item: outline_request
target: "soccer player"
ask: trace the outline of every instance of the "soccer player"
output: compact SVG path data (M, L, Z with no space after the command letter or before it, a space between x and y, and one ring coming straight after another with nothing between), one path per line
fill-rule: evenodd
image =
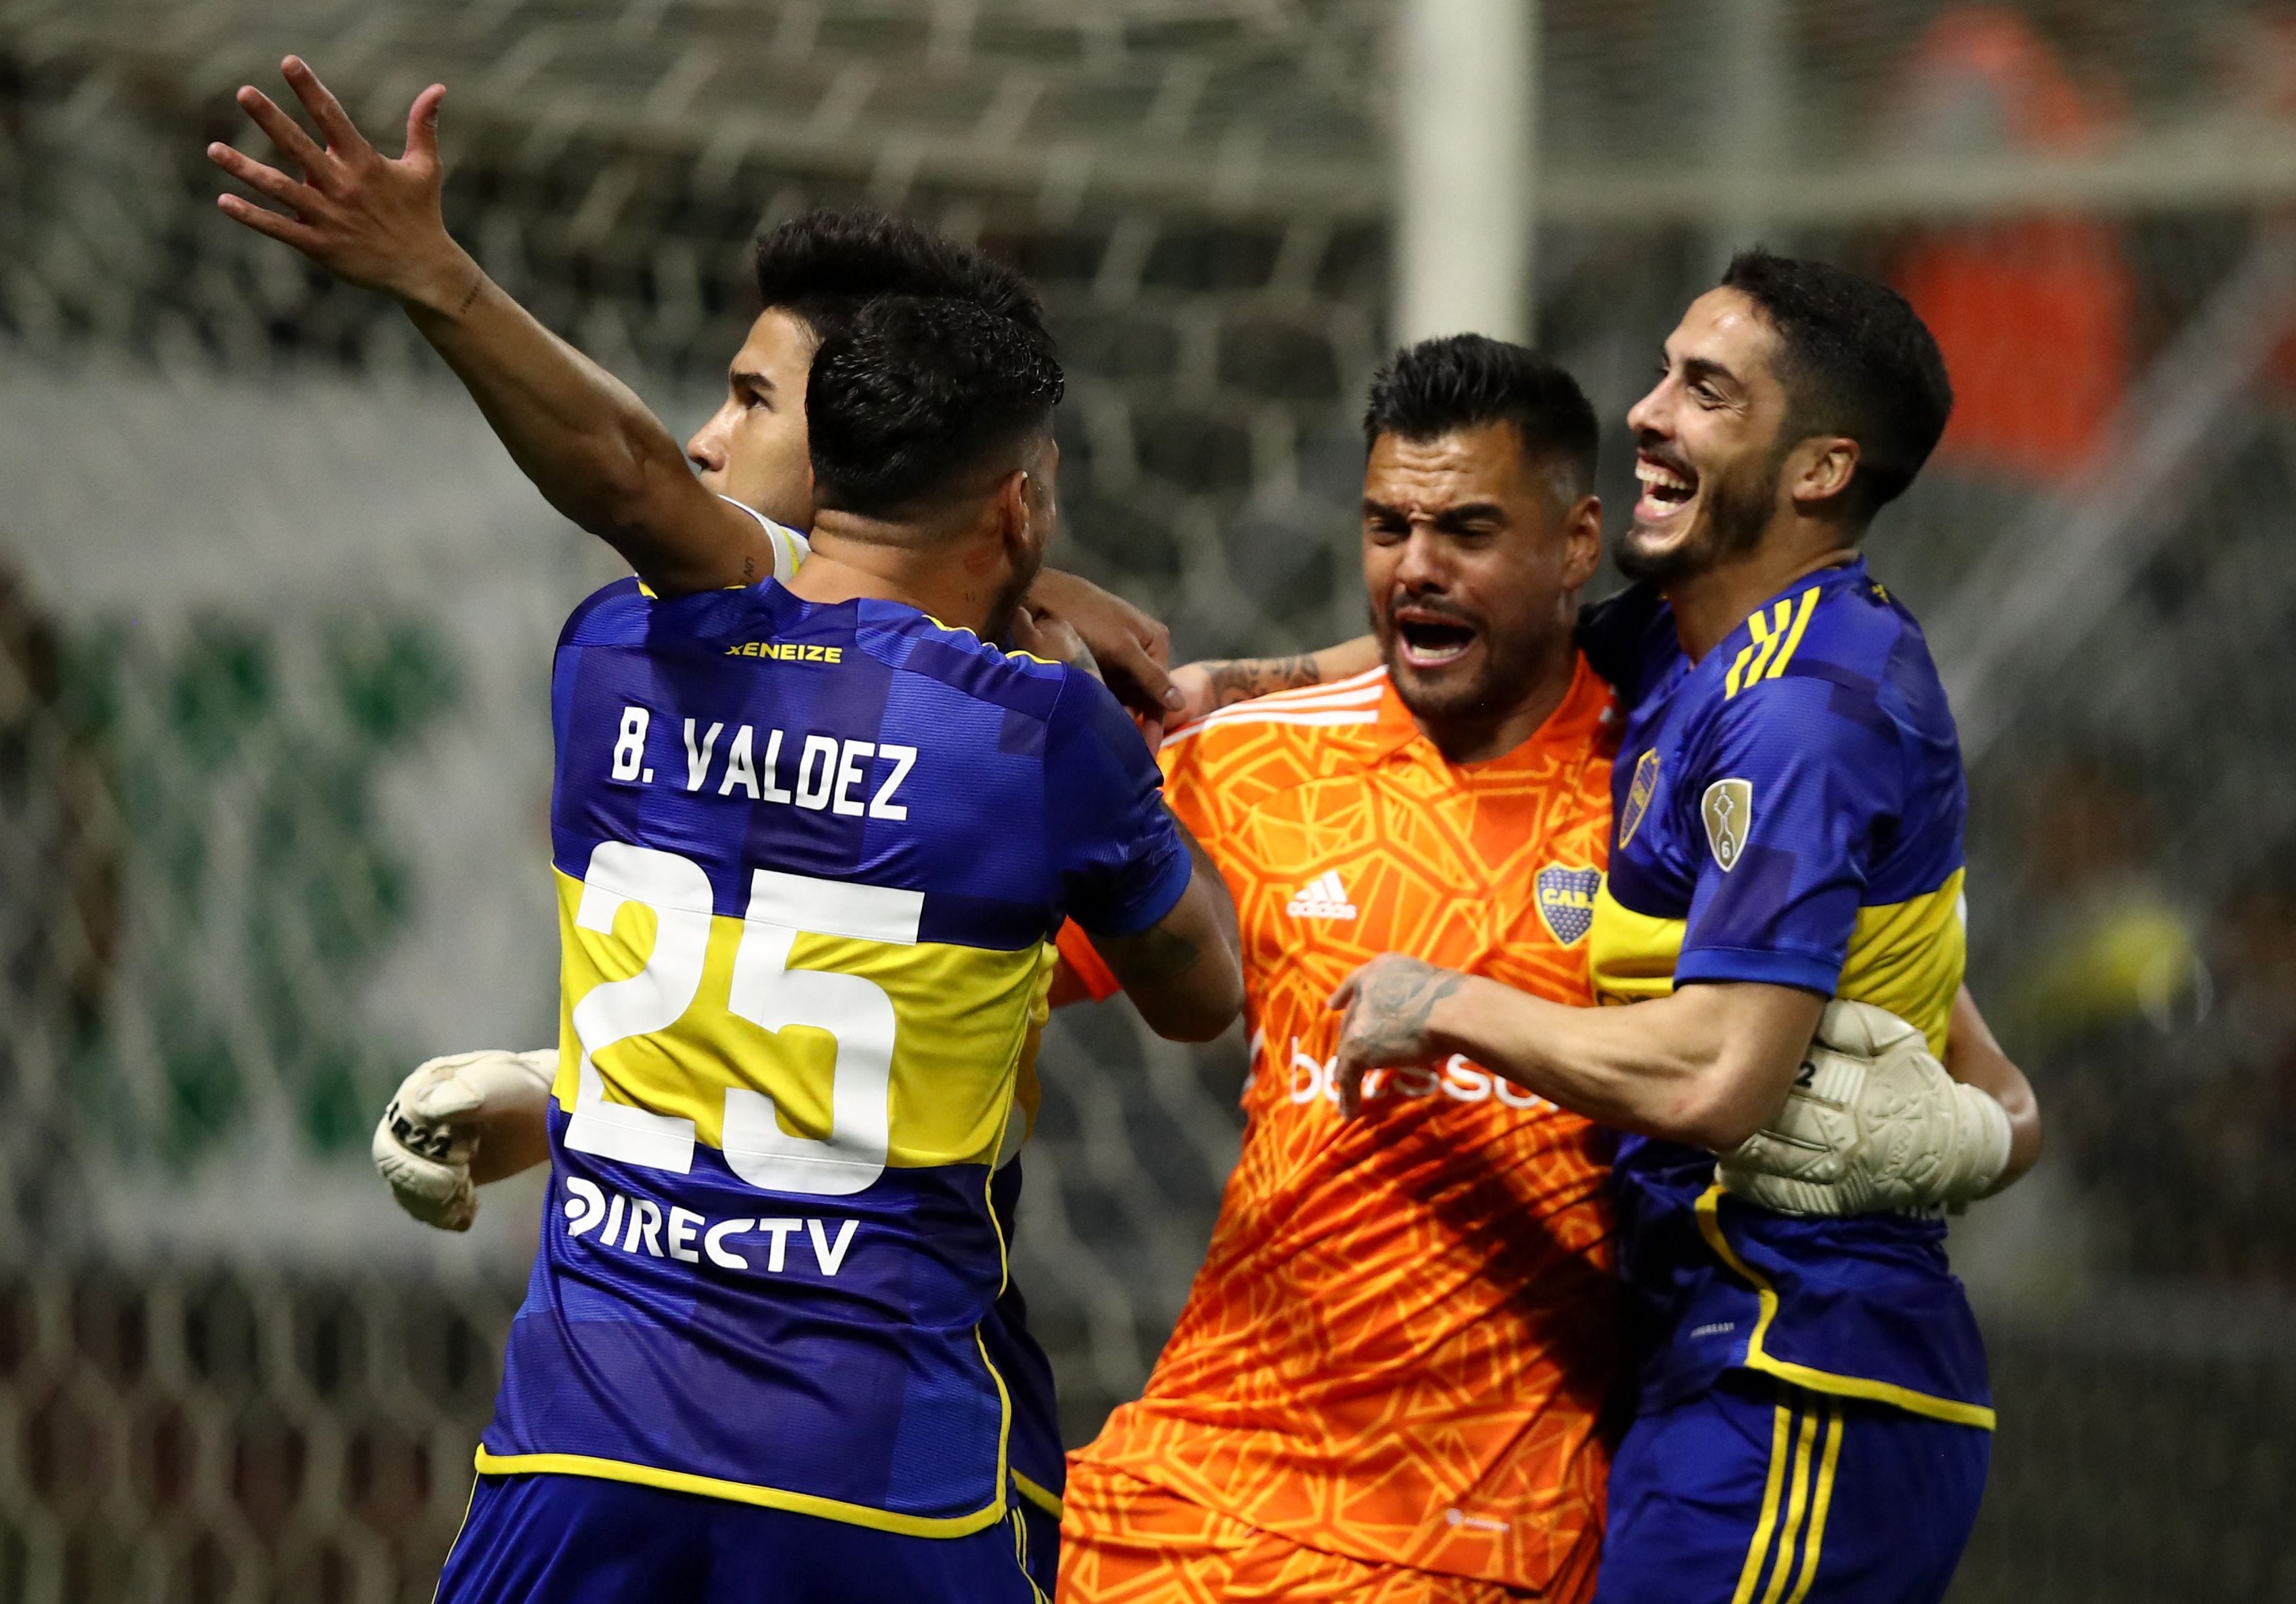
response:
M1157 1030L1186 1040L1218 1033L1241 1001L1224 894L1193 863L1129 720L1089 675L982 645L1004 632L1052 529L1057 366L1034 333L971 303L882 298L816 352L806 405L818 507L811 558L792 581L658 602L628 580L598 593L569 620L553 679L559 756L553 810L572 1055L553 1088L553 1198L563 1201L512 1337L472 1517L442 1577L441 1599L1030 1599L1004 1454L1005 1391L977 1335L1004 1273L988 1178L1006 1131L1046 933L1073 909Z
M546 331L488 280L446 232L439 212L434 90L411 113L407 157L388 162L362 140L307 65L290 58L285 73L331 145L324 152L257 90L242 90L241 103L305 170L307 195L218 146L217 162L266 192L304 202L289 242L344 276L399 294L418 326L472 383L494 426L554 504L618 547L663 595L700 580L767 572L786 580L804 555L814 510L803 409L808 368L815 349L873 296L892 293L971 300L1043 332L1042 308L1019 274L898 219L865 213L815 213L777 226L758 240L753 263L763 307L729 366L726 400L685 448L697 475L680 471L671 437L627 389ZM407 1212L444 1229L467 1230L478 1206L474 1185L520 1172L548 1158L546 1106L560 1054L556 1050L464 1053L430 1062L408 1077L376 1133L375 1159ZM1030 1569L1047 1593L1054 1584L1064 1464L1050 1367L1029 1330L1020 1287L1009 1283L983 1324L982 1337L1013 1399L1010 1454L1016 1485L1029 1502ZM1161 709L1163 628L1073 576L1042 573L1030 596L1083 633L1103 668L1149 710ZM1016 1144L996 1172L992 1198L1009 1241L1023 1177ZM1033 1045L1020 1065L1019 1104L1029 1122L1037 1104ZM276 234L278 221L238 202L225 210Z
M1595 414L1568 374L1523 348L1466 335L1400 351L1374 380L1365 417L1363 566L1384 666L1316 691L1270 696L1216 713L1164 743L1167 799L1226 874L1239 907L1252 1049L1244 1141L1201 1271L1141 1399L1120 1408L1070 1463L1060 1597L1084 1604L1154 1600L1584 1598L1595 1572L1605 1459L1599 1424L1617 1350L1604 1132L1460 1058L1377 1079L1368 1090L1379 1131L1336 1116L1332 987L1378 951L1404 950L1570 1006L1588 1004L1587 925L1605 857L1614 720L1610 692L1571 644L1578 593L1601 556Z
M1042 332L1033 300L1018 279L976 258L883 220L859 225L849 219L814 219L798 227L795 238L784 228L760 255L760 278L772 277L768 312L753 333L752 347L759 343L759 336L770 337L788 331L769 328L769 323L790 323L808 347L825 317L849 316L854 297L849 292L857 283L864 290L898 287L924 278L928 287L945 287L932 282L937 275L944 283L953 273L958 283L945 285L989 303L1023 310L1030 336L1041 341ZM774 426L756 427L759 412L769 412L775 399L786 404L801 400L806 373L801 366L797 369L795 384L783 384L778 399L736 359L735 399L696 442L697 458L707 454L716 459L702 464L713 473L741 474L745 468L756 468L774 439ZM346 203L340 195L332 215L321 218L316 227L308 211L298 243L340 269L346 251L346 234L351 237L348 244L365 251L365 259L350 253L379 280L392 259L391 222L386 203L380 228L373 213L376 198L372 193L363 202ZM502 324L512 325L493 355L499 360L504 351L512 351L529 369L545 369L554 358L562 366L579 364L579 359L543 335L512 306L496 308L509 316L494 317L496 337L503 336ZM581 404L563 407L567 414L611 412L619 391L602 376L576 372L558 393ZM291 77L300 78L298 86L308 103L319 99L313 109L324 127L340 116L307 73L291 66ZM1001 1230L1009 1218L1011 1188L1004 1186L1008 1177L1017 1184L1017 1169L999 1172L991 1195ZM1037 1390L1043 1406L1040 1435L1050 1445L1052 1464L1047 1479L1057 1487L1057 1440L1049 1430L1049 1388L1048 1385ZM545 458L545 468L578 479L583 470L578 450L568 449L554 459ZM550 393L550 386L538 381L529 382L523 397L497 381L493 381L497 399L508 388L514 403ZM772 473L750 473L743 486L752 496L776 490ZM508 421L498 415L496 423L516 448L515 429L534 427L518 417L513 406ZM562 432L578 435L586 424L594 433L601 427L595 421L572 415L559 421ZM436 224L435 162L432 167L430 218L438 239L451 247ZM1041 1373L1042 1358L1026 1340L1024 1331L1015 1331ZM997 1322L993 1318L984 1322L982 1337L994 1345ZM404 164L381 162L366 151L368 168L400 169ZM346 137L339 127L334 136L338 148L349 148L356 133ZM526 346L542 345L541 353L518 349L522 339ZM796 436L801 445L806 438L800 423ZM267 108L250 90L245 96ZM510 1055L487 1055L494 1059L508 1059ZM791 317L778 308L785 302ZM777 300L773 289L786 292ZM652 424L639 409L643 424ZM283 124L274 111L271 119ZM611 425L616 421L609 415L604 424ZM763 465L771 468L769 453ZM414 1155L402 1156L419 1164ZM780 534L768 528L767 535Z
M1935 345L1909 306L1885 287L1823 264L1752 252L1740 256L1668 339L1659 383L1630 413L1644 491L1617 556L1636 586L1584 631L1628 710L1614 777L1615 835L1589 937L1594 990L1632 1008L1578 1009L1491 978L1400 955L1374 959L1333 994L1347 1013L1334 1076L1345 1106L1363 1105L1374 1065L1390 1074L1464 1054L1531 1092L1627 1131L1614 1167L1623 1275L1651 1331L1631 1423L1614 1462L1601 1600L1932 1600L1942 1597L1979 1507L1993 1420L1981 1345L1932 1211L1833 1218L1791 1214L1722 1188L1714 1157L1758 1133L1810 1068L1810 1041L1829 997L1871 1003L1910 1022L1941 1054L1962 980L1964 779L1948 703L1918 629L1855 549L1877 510L1907 487L1943 430L1951 394ZM1965 1199L2031 1163L2038 1120L2020 1077L1935 1105L1938 1197Z

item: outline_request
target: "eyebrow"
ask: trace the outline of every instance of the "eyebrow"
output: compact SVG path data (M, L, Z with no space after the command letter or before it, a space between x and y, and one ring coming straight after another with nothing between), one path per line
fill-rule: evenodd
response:
M1736 374L1725 365L1705 358L1689 358L1682 363L1685 377L1689 380L1720 380L1733 386L1741 386L1741 382Z
M1434 516L1431 522L1438 530L1450 532L1479 521L1506 522L1505 508L1495 502L1479 501L1447 507ZM1365 517L1383 518L1396 522L1408 522L1405 510L1365 497L1362 505Z
M729 371L729 382L735 387L746 383L767 391L773 391L775 387L771 380L761 372L738 368Z

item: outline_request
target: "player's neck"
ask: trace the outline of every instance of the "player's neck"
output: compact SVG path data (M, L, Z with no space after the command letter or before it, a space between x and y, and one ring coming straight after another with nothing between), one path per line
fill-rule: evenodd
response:
M1472 764L1500 758L1532 738L1562 704L1570 688L1576 669L1577 654L1572 634L1566 629L1558 632L1543 666L1525 695L1496 716L1431 720L1413 714L1421 732L1449 764Z
M810 535L811 553L785 588L809 602L835 603L862 598L893 602L914 607L945 624L980 632L985 626L998 597L998 588L992 578L977 574L942 543L927 539L914 545L886 539L881 528L873 525L865 535L840 526L846 514L821 513Z
M1718 646L1766 601L1808 575L1855 560L1858 554L1856 546L1837 544L1838 531L1828 525L1806 527L1768 534L1744 556L1666 587L1664 594L1671 606L1679 639L1687 656L1695 663Z

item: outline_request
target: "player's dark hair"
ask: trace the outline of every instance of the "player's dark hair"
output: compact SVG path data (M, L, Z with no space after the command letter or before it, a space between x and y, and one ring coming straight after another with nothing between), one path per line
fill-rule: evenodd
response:
M817 348L812 361L805 401L816 501L823 508L895 519L958 490L971 474L1012 466L1026 441L1048 431L1065 382L1050 341L1040 331L971 300L884 295L865 304Z
M887 294L971 301L1042 335L1045 331L1044 309L1023 276L968 247L882 212L816 210L783 222L758 236L754 244L755 275L764 306L792 314L823 340L844 329L867 300Z
M1818 260L1782 257L1759 247L1734 257L1720 283L1746 295L1779 341L1776 373L1789 397L1788 439L1834 433L1857 440L1861 455L1849 490L1850 522L1859 527L1908 487L1941 436L1954 402L1944 359L1929 329L1906 300L1885 284Z
M1363 424L1367 450L1384 434L1416 442L1499 422L1513 424L1526 455L1562 469L1570 500L1593 491L1600 430L1593 408L1577 382L1561 366L1522 346L1473 333L1427 340L1395 352L1373 377Z

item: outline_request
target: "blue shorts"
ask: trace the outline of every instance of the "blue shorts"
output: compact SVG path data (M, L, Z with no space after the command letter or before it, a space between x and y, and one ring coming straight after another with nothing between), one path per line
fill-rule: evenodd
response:
M479 1477L466 1520L442 1571L436 1604L1043 1604L1049 1594L1033 1583L1024 1551L1032 1535L1018 1502L1007 1518L967 1537L933 1538L890 1534L837 1520L588 1477L526 1474Z
M1703 1394L1632 1421L1614 1459L1596 1604L1934 1604L1944 1597L1978 1512L1990 1454L1989 1431L1939 1421L1882 1404L1819 1394L1744 1371L1731 1371Z

